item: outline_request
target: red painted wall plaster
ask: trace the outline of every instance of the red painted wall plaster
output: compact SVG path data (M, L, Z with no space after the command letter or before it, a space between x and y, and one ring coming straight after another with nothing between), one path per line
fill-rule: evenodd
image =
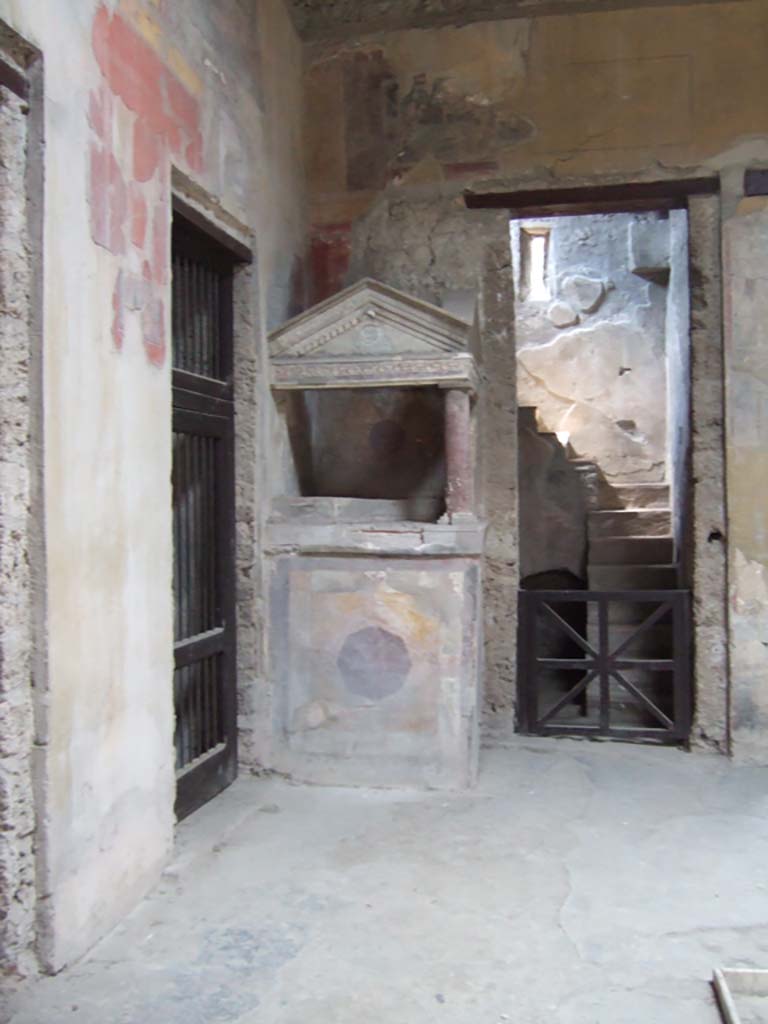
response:
M111 14L103 4L96 12L92 28L92 47L102 77L99 87L90 94L88 117L91 130L89 196L92 240L120 259L113 291L113 342L118 350L124 344L127 314L132 313L140 317L144 348L150 364L162 366L166 358L165 315L165 291L170 275L169 231L170 225L169 165L172 159L193 174L203 171L203 151L199 102L165 65L161 57L120 13ZM113 128L117 104L122 104L134 117L130 158L113 144Z
M324 226L315 229L311 242L310 254L312 302L317 303L335 294L343 288L350 263L351 249L351 224L345 223Z

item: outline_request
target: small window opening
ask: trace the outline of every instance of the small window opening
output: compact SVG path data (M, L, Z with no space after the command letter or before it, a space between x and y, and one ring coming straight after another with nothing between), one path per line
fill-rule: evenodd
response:
M522 286L524 297L530 301L547 301L551 296L548 281L549 238L550 232L546 229L526 229L521 230L521 244Z

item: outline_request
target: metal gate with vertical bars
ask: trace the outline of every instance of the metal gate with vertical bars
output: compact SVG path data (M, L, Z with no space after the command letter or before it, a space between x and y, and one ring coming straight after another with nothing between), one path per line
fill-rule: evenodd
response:
M175 214L172 240L173 406L173 524L175 621L174 668L175 741L177 785L176 814L182 819L234 780L237 768L236 728L234 515L233 302L233 257L213 240Z
M522 732L546 735L575 735L679 743L688 739L691 719L690 632L689 591L558 591L532 590L519 593L519 699L518 718Z

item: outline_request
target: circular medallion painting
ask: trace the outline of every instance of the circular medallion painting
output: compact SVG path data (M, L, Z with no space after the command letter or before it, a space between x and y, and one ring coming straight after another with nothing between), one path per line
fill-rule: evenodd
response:
M344 642L337 658L337 666L347 689L355 695L377 700L393 695L403 687L411 668L411 660L406 646L402 638L380 627L366 627L349 635Z

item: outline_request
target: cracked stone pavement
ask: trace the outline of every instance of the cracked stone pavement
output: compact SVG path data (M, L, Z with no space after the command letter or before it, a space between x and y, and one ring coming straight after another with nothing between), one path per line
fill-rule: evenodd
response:
M465 793L386 791L299 786L278 778L246 777L179 827L175 859L154 891L90 956L59 975L26 988L10 999L3 1019L16 1024L226 1024L499 1024L503 1022L715 1024L720 1020L708 983L715 965L768 967L768 769L733 764L720 757L660 748L516 737L484 750L479 786Z

